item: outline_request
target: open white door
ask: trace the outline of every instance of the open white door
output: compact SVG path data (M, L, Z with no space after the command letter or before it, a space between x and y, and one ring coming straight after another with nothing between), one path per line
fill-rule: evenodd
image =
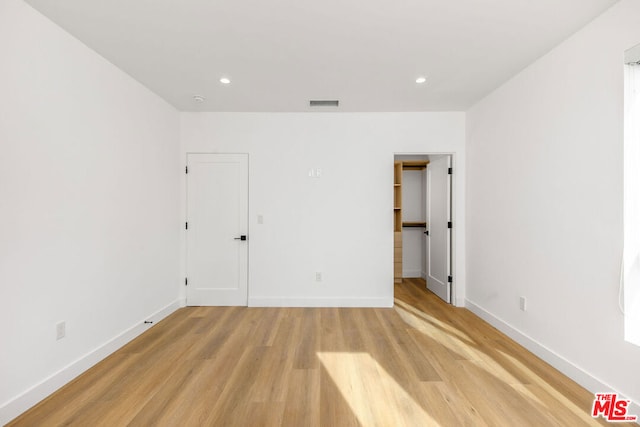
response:
M451 182L449 172L451 165L451 156L436 156L430 160L427 170L427 227L428 231L427 240L427 288L447 302L451 302L451 292L449 278L451 274L451 230L449 226L451 219Z
M247 297L248 243L247 239L248 219L248 154L187 154L187 168L187 304L191 306L247 306Z

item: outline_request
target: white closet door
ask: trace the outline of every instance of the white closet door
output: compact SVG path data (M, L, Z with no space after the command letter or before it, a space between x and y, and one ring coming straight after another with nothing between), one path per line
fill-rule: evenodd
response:
M428 199L427 208L427 224L429 232L427 239L427 288L444 300L450 303L451 291L448 279L451 273L450 267L451 263L450 257L451 253L451 231L448 225L450 220L451 194L451 181L448 172L451 160L451 156L444 156L431 160L427 169L427 195Z
M187 195L187 304L193 306L227 306L232 305L247 306L247 298L248 242L247 238L248 220L248 154L188 154Z

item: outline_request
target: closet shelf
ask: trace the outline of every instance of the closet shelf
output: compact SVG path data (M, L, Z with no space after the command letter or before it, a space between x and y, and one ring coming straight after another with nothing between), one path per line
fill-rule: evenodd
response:
M428 159L425 161L406 161L402 162L402 169L405 170L422 170L426 168L429 163Z
M401 161L394 161L394 199L393 203L394 209L394 283L402 283L402 180L403 170Z
M408 228L412 227L419 228L426 228L426 222L403 222L402 225L403 228Z

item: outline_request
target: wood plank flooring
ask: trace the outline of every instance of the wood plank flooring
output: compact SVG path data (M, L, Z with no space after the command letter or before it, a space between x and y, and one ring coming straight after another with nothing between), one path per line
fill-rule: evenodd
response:
M601 419L595 420L589 415L594 396L466 310L449 306L424 289L424 280L406 279L395 287L394 309L191 307L179 310L8 425L15 426L400 426L573 426L607 424Z

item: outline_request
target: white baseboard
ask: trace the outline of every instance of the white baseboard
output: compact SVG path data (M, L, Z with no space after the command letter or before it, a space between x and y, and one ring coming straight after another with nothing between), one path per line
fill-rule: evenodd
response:
M403 270L402 275L403 278L424 278L422 270L418 269L414 269L416 270Z
M153 325L142 323L146 320L152 321L154 325L181 307L181 301L177 300L163 308L142 319L133 326L118 335L50 376L9 401L0 406L0 425L4 425L18 416L102 360L147 330Z
M249 307L348 307L381 308L388 308L393 307L393 297L387 298L315 298L263 297L254 297L249 299L248 303Z
M542 344L510 325L506 322L468 299L466 299L465 307L537 356L592 393L607 392L618 392L620 395L625 396L623 392L615 389L586 371ZM632 415L636 415L640 418L640 405L632 400L628 413Z

